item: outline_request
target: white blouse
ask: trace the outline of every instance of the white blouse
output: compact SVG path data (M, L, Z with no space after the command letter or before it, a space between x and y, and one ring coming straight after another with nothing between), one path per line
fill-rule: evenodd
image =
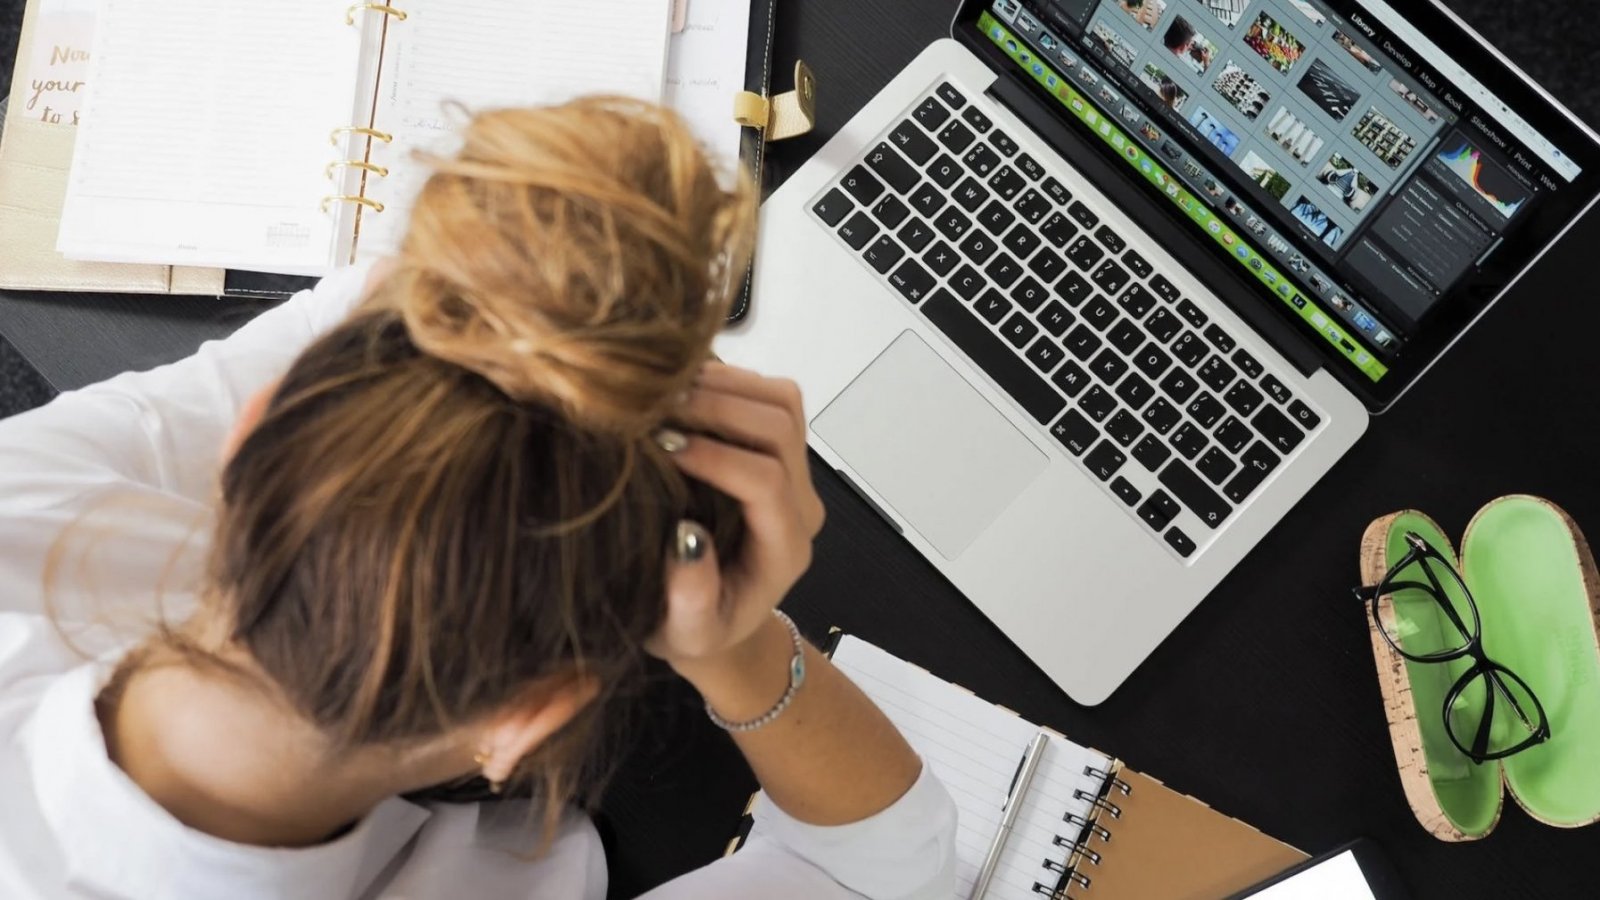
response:
M359 299L368 270L355 267L335 275L181 362L64 394L45 407L0 422L0 897L129 900L368 898L605 898L607 882L602 846L591 822L570 812L548 854L529 860L528 810L521 802L431 807L391 798L336 841L307 849L275 849L232 844L185 827L149 798L109 760L93 704L120 652L154 617L182 615L199 570L222 445L245 399L284 372L301 349L342 319ZM795 821L762 797L756 808L761 832L744 849L648 893L653 900L740 898L950 898L955 891L955 806L926 766L917 783L891 807L859 823L822 828ZM53 622L95 622L93 626L57 628Z

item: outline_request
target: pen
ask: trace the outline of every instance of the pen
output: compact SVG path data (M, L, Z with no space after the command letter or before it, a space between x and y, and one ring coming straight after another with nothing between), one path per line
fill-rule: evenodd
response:
M1015 824L1022 801L1026 794L1048 743L1048 736L1042 731L1035 736L1025 752L1006 799L1000 824L992 840L983 864L968 900L982 900L998 866L1005 843Z

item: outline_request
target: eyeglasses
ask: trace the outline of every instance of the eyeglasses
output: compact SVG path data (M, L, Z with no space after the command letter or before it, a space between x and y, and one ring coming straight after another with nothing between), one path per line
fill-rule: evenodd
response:
M1388 644L1405 659L1422 664L1444 664L1470 658L1471 664L1457 677L1445 697L1443 713L1447 734L1461 752L1477 763L1502 759L1550 739L1551 733L1546 711L1529 685L1512 671L1488 657L1483 648L1481 617L1476 603L1455 565L1414 531L1404 535L1410 550L1386 573L1378 585L1356 589L1356 597L1369 605L1370 613ZM1438 570L1447 576L1442 582Z

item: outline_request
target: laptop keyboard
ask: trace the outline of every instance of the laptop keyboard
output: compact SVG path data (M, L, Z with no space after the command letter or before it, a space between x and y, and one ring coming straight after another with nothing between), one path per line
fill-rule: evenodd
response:
M884 134L814 202L811 212L1051 435L1104 489L1180 557L1189 558L1212 538L1321 422L1321 417L1128 243L1100 216L1094 201L1076 195L949 83L941 83Z

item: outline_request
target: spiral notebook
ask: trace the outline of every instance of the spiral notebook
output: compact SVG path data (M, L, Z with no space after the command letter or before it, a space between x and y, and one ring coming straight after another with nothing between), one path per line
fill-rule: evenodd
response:
M1001 820L1002 807L1027 746L1042 730L1049 739L985 897L995 900L1037 900L1041 897L1105 900L1215 900L1255 884L1307 858L1305 854L1127 767L1117 760L1029 722L856 637L838 636L832 655L834 663L880 706L946 786L960 809L957 842L958 898L967 899ZM731 851L760 830L759 808L730 847Z

